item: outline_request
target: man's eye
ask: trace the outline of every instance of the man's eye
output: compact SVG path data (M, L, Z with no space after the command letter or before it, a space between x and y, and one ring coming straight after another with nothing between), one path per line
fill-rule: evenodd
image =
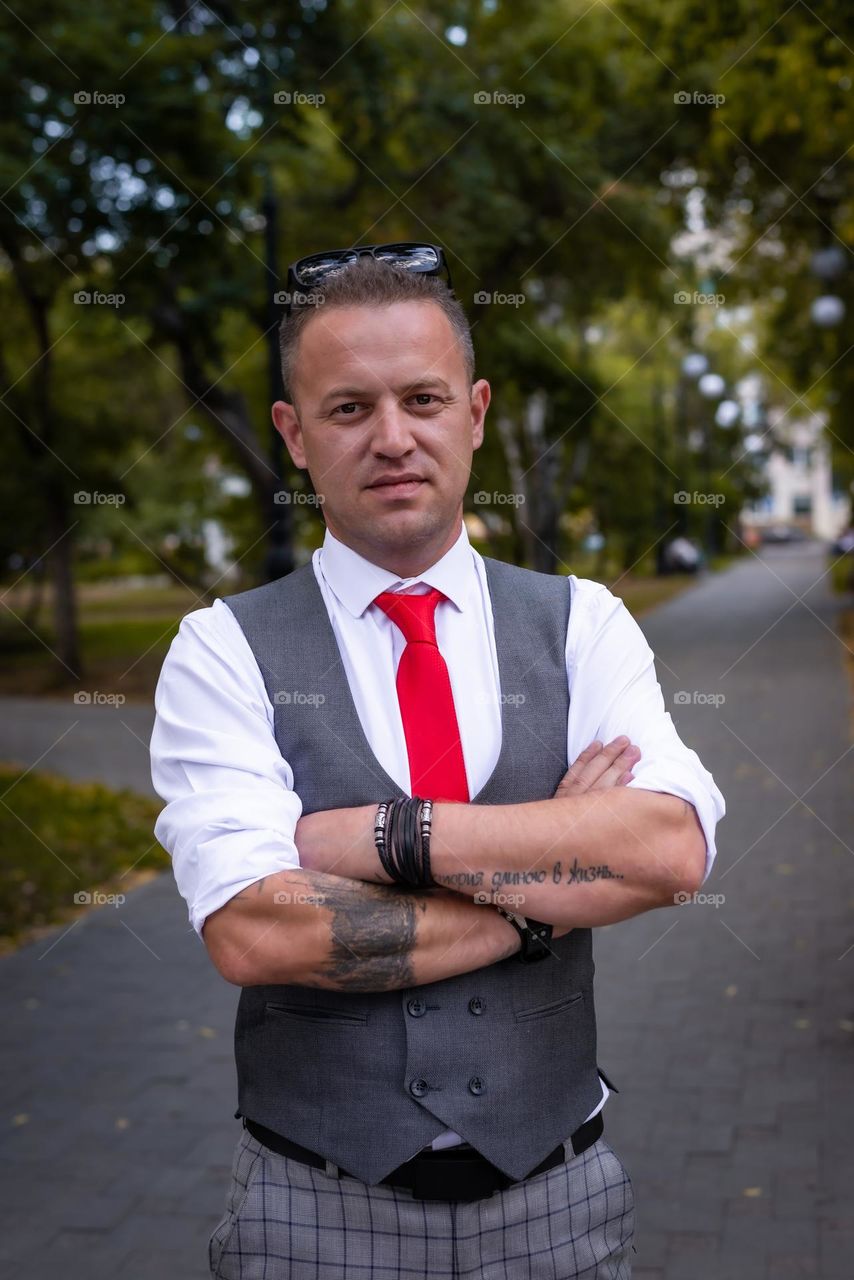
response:
M334 412L349 411L344 413L344 416L351 416L351 413L357 411L360 406L359 406L358 402L346 402L336 407Z
M421 406L425 406L430 402L437 398L430 393L417 393L414 398Z

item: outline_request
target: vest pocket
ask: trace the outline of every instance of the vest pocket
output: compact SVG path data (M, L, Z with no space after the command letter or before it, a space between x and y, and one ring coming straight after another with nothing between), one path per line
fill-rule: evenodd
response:
M275 1002L266 1002L265 1007L266 1011L282 1014L300 1021L325 1024L336 1023L347 1025L366 1025L368 1020L366 1014L359 1014L350 1010L340 1009L324 1006L315 1006Z
M583 1000L584 996L583 991L576 991L553 1001L516 1011L515 1016L516 1021L531 1019L545 1018L561 1012Z

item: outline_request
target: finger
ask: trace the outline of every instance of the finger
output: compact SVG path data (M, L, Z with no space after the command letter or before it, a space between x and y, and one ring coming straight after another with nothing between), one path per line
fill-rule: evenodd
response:
M596 757L603 747L601 741L595 740L578 755L568 769L559 786L563 787L570 782L580 782L586 768Z
M640 749L634 745L630 745L621 752L602 772L596 784L597 788L601 788L618 785L623 773L632 769L634 765L638 763L641 755Z
M605 779L605 785L613 785L618 775L612 772L618 767L621 771L637 761L635 756L627 756L626 752L637 751L626 736L622 736L602 748L597 754L584 768L582 776L584 783L589 787L600 785Z

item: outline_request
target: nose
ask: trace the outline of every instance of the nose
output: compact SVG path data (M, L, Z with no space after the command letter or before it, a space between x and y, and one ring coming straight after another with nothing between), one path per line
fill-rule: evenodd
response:
M393 399L386 403L382 403L378 405L371 435L371 448L374 455L386 457L401 457L412 451L415 446L411 419L402 406Z

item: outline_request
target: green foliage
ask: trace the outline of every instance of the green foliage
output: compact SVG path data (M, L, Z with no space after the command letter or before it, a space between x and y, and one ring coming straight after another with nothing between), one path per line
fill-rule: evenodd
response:
M160 804L128 791L113 791L97 783L76 784L48 775L0 766L0 781L5 799L0 811L0 942L11 942L33 927L76 918L84 907L75 904L75 893L126 893L132 871L168 867L168 856L153 839L152 830Z

